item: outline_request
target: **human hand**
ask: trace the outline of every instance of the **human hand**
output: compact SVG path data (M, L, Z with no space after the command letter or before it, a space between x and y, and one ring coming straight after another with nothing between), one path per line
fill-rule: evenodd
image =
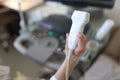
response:
M81 34L78 34L77 41L77 45L70 60L70 64L69 67L70 65L69 70L69 76L71 74L76 65L80 55L85 51L86 47L86 39L85 35ZM56 79L59 80L65 80L66 71L67 65L66 65L68 62L68 58L67 60L68 54L68 38L69 36L70 35L66 34L66 39L65 52L66 57L62 64L55 74Z
M75 49L72 57L74 58L72 59L76 59L75 60L79 58L81 54L85 51L86 47L86 38L84 34L78 34L77 39L77 45ZM69 34L67 32L66 36L66 40L65 51L66 58L67 58L68 50L68 40Z

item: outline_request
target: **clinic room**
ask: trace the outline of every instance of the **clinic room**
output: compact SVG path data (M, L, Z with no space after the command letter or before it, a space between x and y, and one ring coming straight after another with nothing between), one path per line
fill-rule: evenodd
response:
M0 0L0 80L120 80L120 5L120 0Z

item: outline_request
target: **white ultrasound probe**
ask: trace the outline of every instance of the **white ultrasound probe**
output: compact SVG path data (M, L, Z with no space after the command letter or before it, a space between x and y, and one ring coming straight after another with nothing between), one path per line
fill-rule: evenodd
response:
M68 55L68 59L66 71L66 80L68 80L69 76L68 78L69 74L68 71L69 73L69 66L71 57L73 52L76 47L77 43L77 36L79 33L83 33L85 26L89 21L90 15L88 12L80 11L75 10L72 15L71 20L72 18L72 24L69 35L68 42L68 49L69 47Z

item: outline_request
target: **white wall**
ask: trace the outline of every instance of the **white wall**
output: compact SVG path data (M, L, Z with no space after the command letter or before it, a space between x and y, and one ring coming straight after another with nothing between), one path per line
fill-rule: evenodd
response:
M120 0L116 0L115 5L113 9L105 9L105 15L110 18L114 20L115 21L115 25L120 27Z

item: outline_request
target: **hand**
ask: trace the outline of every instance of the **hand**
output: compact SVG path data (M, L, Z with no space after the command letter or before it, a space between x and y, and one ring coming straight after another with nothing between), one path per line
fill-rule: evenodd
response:
M79 58L80 55L85 51L86 47L86 38L84 34L78 34L77 39L77 45L75 49L73 55L74 60L75 59ZM65 52L67 58L68 48L68 40L69 34L67 32L66 37L66 39Z
M85 35L81 34L82 35L78 34L77 43L76 49L75 49L73 54L70 60L71 60L70 63L69 72L69 76L71 74L76 65L80 55L85 51L86 47L86 39ZM66 67L67 61L68 45L68 36L70 35L66 34L67 39L66 40L66 44L65 49L66 57L64 61L60 67L55 74L55 76L57 79L58 80L65 80Z

